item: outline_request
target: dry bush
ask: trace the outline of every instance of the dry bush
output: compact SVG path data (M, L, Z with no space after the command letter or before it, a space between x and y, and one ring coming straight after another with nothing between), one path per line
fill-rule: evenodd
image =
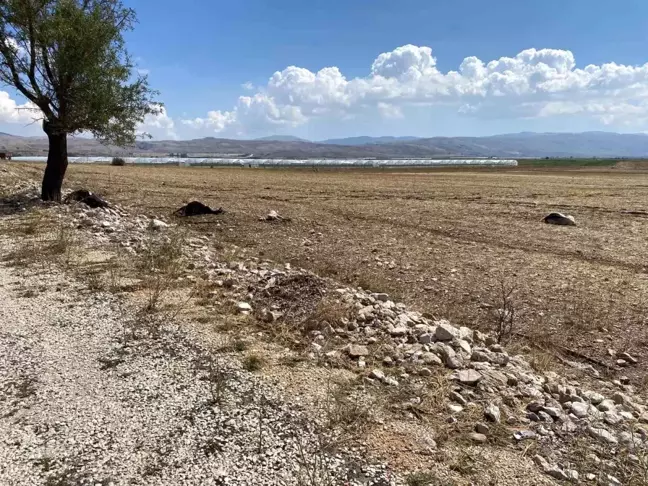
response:
M250 372L258 371L264 367L265 361L263 357L256 353L250 353L245 356L242 363L244 369Z
M126 164L126 160L120 157L113 157L111 162L111 166L125 166Z
M503 278L498 282L494 305L494 320L493 327L498 343L508 343L516 331L517 321L519 318L519 310L515 298L517 287L514 283L508 282Z
M153 312L158 310L162 296L170 290L181 274L183 267L182 262L184 239L180 233L173 233L169 236L158 238L151 234L143 252L140 253L136 268L142 280L142 285L146 293L146 299L145 312Z

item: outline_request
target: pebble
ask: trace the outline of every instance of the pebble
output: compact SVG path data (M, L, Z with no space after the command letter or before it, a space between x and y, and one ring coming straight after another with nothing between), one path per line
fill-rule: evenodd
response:
M470 440L476 443L481 444L485 444L488 440L487 436L483 434L475 432L469 435Z
M252 307L249 303L245 302L240 302L238 303L237 304L237 310L241 313L249 313L252 311Z
M493 404L491 404L486 407L484 411L484 414L487 419L492 422L499 423L501 419L501 413L499 407Z

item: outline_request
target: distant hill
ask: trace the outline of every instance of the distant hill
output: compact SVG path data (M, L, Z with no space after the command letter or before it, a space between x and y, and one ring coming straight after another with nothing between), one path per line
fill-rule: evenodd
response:
M293 136L289 136L275 135L276 136L271 136L254 139L257 141L269 141L290 142L308 142L308 140Z
M375 144L379 144L399 142L417 140L421 137L411 137L407 136L399 137L386 136L378 137L361 136L359 137L354 137L335 139L331 139L325 140L319 143L351 146Z
M69 138L69 155L163 155L185 153L192 155L207 155L245 154L257 157L306 158L415 158L456 156L517 158L526 157L591 157L608 158L621 157L648 158L648 134L622 134L606 132L566 133L530 133L526 132L485 137L438 137L426 138L404 137L357 137L316 142L305 141L294 137L269 138L254 140L234 140L210 137L192 140L143 141L126 149L101 145L93 139L79 138ZM17 155L46 155L48 146L46 137L22 137L0 134L0 147Z

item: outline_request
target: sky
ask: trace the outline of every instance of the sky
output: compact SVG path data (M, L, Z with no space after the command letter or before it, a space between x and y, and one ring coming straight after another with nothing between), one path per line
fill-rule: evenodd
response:
M541 1L499 0L399 0L182 0L123 0L137 11L139 23L127 36L128 49L165 106L163 114L148 117L139 129L158 139L188 139L210 136L222 138L253 138L275 135L291 135L313 140L357 136L479 136L525 131L576 132L594 130L625 132L648 132L648 3L644 0L547 0ZM21 107L26 101L9 87L0 86L0 131L21 135L41 135L40 127Z

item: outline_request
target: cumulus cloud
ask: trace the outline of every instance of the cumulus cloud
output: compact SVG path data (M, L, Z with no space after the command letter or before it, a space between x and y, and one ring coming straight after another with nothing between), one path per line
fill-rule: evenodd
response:
M384 117L400 117L404 107L428 108L435 105L451 106L464 116L512 119L580 115L594 118L606 124L644 124L648 122L648 64L633 66L611 63L578 67L573 53L567 50L549 49L527 49L514 56L485 61L473 56L465 58L455 71L441 72L430 47L407 45L379 55L373 62L366 76L347 79L337 67L328 67L315 72L296 66L290 66L273 74L266 85L253 96L242 96L230 111L211 111L206 117L183 121L185 125L212 129L217 132L230 130L242 133L282 126L297 126L319 118L337 119L364 114L377 114Z
M177 139L178 137L175 128L175 122L167 113L166 108L162 107L159 113L155 114L150 114L146 116L143 123L137 129L139 135L147 134L151 135L154 139Z
M0 91L0 123L5 123L28 124L38 120L42 119L42 112L34 105L30 102L19 104L5 91ZM147 115L144 120L137 129L138 135L150 134L154 138L178 139L175 129L175 122L168 114L163 106L159 113L154 115Z
M30 123L40 118L40 110L37 108L30 102L20 105L5 91L0 91L0 123L18 123L25 124Z

